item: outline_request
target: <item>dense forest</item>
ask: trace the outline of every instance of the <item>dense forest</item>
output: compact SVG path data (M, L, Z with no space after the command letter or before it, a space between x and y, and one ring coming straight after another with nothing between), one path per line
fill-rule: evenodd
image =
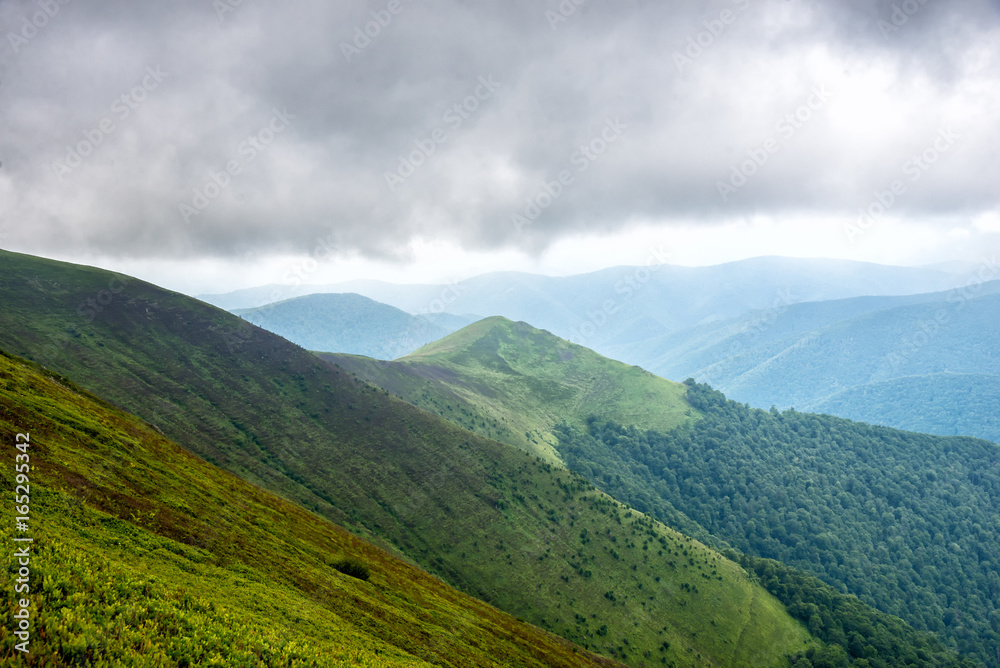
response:
M1000 446L972 438L927 436L821 415L759 410L728 400L719 392L688 380L688 401L705 416L694 424L664 433L635 429L591 418L587 433L565 424L559 428L560 452L568 465L610 494L666 520L695 523L739 551L804 570L886 612L901 617L918 629L934 632L962 653L993 666L1000 638Z
M944 435L967 435L1000 443L1000 375L941 373L927 376L913 376L864 385L843 390L808 408L871 423L889 425L908 430Z
M958 657L947 650L938 638L929 632L916 630L900 618L875 610L852 595L842 593L813 576L776 561L739 553L725 549L726 556L740 564L785 605L791 614L807 625L811 634L829 644L822 648L813 648L793 658L795 668L836 668L846 666L854 668L893 668L913 665L964 668L970 668L979 665L971 659Z

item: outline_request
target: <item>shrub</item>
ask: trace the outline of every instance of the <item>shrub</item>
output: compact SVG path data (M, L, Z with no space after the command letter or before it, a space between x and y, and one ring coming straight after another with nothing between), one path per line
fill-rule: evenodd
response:
M336 562L332 565L336 570L344 574L361 580L368 581L370 576L370 570L367 564L355 558L346 558Z

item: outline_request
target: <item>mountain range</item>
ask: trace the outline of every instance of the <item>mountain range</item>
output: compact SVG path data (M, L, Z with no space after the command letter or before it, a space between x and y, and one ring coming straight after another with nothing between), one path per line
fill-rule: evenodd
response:
M240 656L257 663L340 662L325 638L350 636L349 661L469 666L488 653L495 663L565 665L574 650L584 665L611 659L629 665L826 666L985 665L996 642L995 515L994 445L984 441L930 437L791 412L753 411L695 383L675 384L528 326L496 318L473 324L392 363L351 356L324 359L224 311L124 275L0 251L0 349L6 350L0 418L5 439L37 423L43 436L33 463L53 505L39 504L40 527L59 528L60 502L77 508L62 537L40 533L54 564L38 596L58 610L70 599L90 626L51 623L53 661L123 660L138 643L170 658ZM364 378L368 367L399 381L399 395ZM850 550L866 535L873 553L858 567ZM259 631L261 619L276 620L288 645ZM433 588L406 560L454 587ZM849 593L867 567L869 590ZM768 560L781 545L792 549L791 557ZM848 497L841 493L850 473L858 478ZM100 640L107 629L117 629L114 644ZM425 610L421 623L395 630ZM12 638L0 636L8 658Z
M412 314L437 313L499 315L515 321L524 321L604 354L607 347L667 334L699 324L739 316L750 310L780 308L789 304L864 296L919 294L952 289L966 284L978 269L965 266L913 268L834 260L763 257L707 267L688 267L657 263L658 254L652 254L648 265L616 267L564 278L516 272L494 272L447 284L395 284L378 281L354 281L330 285L271 285L214 295L198 295L199 299L228 310L252 308L312 293L357 293ZM643 360L625 359L629 363L641 364Z
M584 480L512 446L479 436L355 379L299 347L218 309L124 275L2 252L0 348L38 363L148 422L152 428L204 460L288 500L427 570L460 590L539 627L607 657L638 667L652 656L678 666L705 664L780 666L792 655L825 648L739 565L706 546L604 495ZM37 464L55 467L58 460L44 458ZM202 540L200 530L192 529L191 542ZM289 558L275 551L278 564Z
M751 409L691 380L679 385L601 356L525 324L492 317L390 363L343 355L322 355L351 372L467 428L525 447L517 430L499 432L482 417L486 409L504 425L523 415L539 435L555 434L554 457L604 491L705 542L800 568L920 628L945 634L965 652L987 657L1000 640L1000 578L1000 565L989 556L1000 552L1000 445L969 438L943 438L874 427L828 416Z
M670 378L692 378L712 384L733 398L760 407L797 408L935 434L976 436L1000 442L1000 419L993 407L1000 405L1000 344L992 333L1000 319L1000 281L972 284L944 292L898 297L867 297L790 305L777 311L751 312L736 318L705 324L616 351L621 356L643 358L647 369Z
M620 268L563 278L511 273L488 274L449 286L397 286L369 281L348 285L404 309L433 312L414 317L356 297L316 294L237 313L310 349L338 353L348 352L388 360L410 353L439 334L443 336L477 319L473 312L525 321L606 355L676 381L694 377L756 407L798 408L940 435L968 435L1000 441L1000 418L992 408L1000 399L996 340L989 335L994 323L1000 322L1000 283L996 263L957 263L921 268L892 267L847 262L760 258L713 267L693 268L662 266ZM212 297L220 304L264 297L265 288ZM434 317L442 327L431 330L419 318ZM355 300L351 308L341 307L335 300ZM296 286L296 290L325 290L322 286Z

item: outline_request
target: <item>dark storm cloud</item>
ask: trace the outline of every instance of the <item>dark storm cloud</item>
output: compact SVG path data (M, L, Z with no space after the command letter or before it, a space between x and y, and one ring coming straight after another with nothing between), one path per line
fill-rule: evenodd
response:
M995 2L809 2L790 0L681 3L625 2L440 2L413 0L326 3L207 0L146 3L35 1L0 4L4 41L0 71L0 244L30 251L81 251L137 257L226 256L266 252L309 252L318 240L374 256L393 256L414 236L455 239L469 247L540 247L571 231L616 229L633 221L722 221L755 214L849 215L900 179L908 186L892 205L898 215L968 217L996 206L998 130L990 112L997 102L999 13ZM908 173L907 160L926 153L934 162ZM938 134L950 128L956 138L946 148Z

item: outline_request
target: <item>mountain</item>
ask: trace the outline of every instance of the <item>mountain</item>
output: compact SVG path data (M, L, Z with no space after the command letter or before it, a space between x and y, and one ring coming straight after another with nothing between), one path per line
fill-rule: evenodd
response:
M597 414L631 425L670 429L691 419L691 409L684 399L685 388L635 367L607 359L584 347L569 343L522 322L515 323L498 316L482 320L391 363L351 355L319 354L326 359L399 397L471 430L521 448L558 464L554 427L566 419L582 427L588 415Z
M705 416L693 425L664 433L635 429L596 420L584 431L566 426L558 448L568 465L604 489L643 508L634 498L649 498L672 506L740 551L807 571L879 609L901 617L917 628L934 632L964 654L990 666L1000 643L1000 561L1000 533L1000 446L984 440L916 434L823 415L753 409L691 381L688 400Z
M818 647L778 601L731 560L598 492L582 479L514 448L469 432L352 377L293 344L221 310L127 276L0 251L0 347L58 372L146 421L191 452L411 560L460 590L601 654L638 667L654 656L674 665L786 665L788 656Z
M792 305L776 313L753 312L736 319L705 325L646 342L632 353L650 359L650 369L669 378L692 378L713 384L735 399L760 407L798 408L943 435L968 435L1000 441L1000 418L993 409L1000 397L1000 344L991 332L1000 320L1000 280L945 292L903 297L861 298Z
M312 285L299 282L284 284L273 284L241 289L225 293L196 295L197 299L230 311L260 307L272 303L312 294L339 293L350 293L363 295L381 303L392 304L409 313L427 313L442 312L442 308L434 308L437 304L435 300L447 295L448 286L429 284L397 284L375 280L354 280L332 284ZM404 308L400 303L407 304Z
M356 294L312 294L251 309L239 309L232 312L248 321L283 337L309 350L353 353L381 359L394 359L412 351L431 341L438 339L468 324L468 320L450 314L446 317L414 316L398 309Z
M673 385L639 370L617 382L582 384L586 403L569 401L550 388L551 379L567 379L565 354L578 348L549 334L523 325L493 319L475 324L394 363L339 357L338 364L377 384L387 382L388 387L470 428L486 432L493 427L475 408L499 404L547 418L557 441L554 454L600 489L699 538L804 570L884 611L897 615L920 629L940 634L953 646L985 663L1000 640L1000 561L1000 533L1000 447L986 441L930 436L871 426L827 416L750 409L691 381L684 387L691 414L666 430L639 424L628 413L643 410L643 396L624 387L639 377ZM501 381L485 384L486 369L510 378L512 386L526 388L526 396L512 405ZM589 353L585 369L615 368L618 364ZM780 582L770 590L791 604L797 598ZM599 413L607 407L629 417L609 419ZM599 374L589 370L575 377L599 379ZM513 373L506 360L524 360ZM423 378L423 388L410 379Z
M969 276L935 268L906 268L836 260L763 257L707 267L684 267L660 263L664 253L651 252L648 265L618 267L567 277L553 277L517 272L494 272L444 285L399 285L376 281L360 281L322 286L267 286L220 295L202 295L203 300L230 309L256 306L313 292L354 292L414 314L437 313L499 315L515 321L524 321L604 354L612 354L612 348L667 334L703 323L735 317L754 309L780 309L794 303L864 296L917 294L950 289L966 284ZM617 355L618 359L648 367L646 358Z
M0 437L13 463L15 455L23 457L30 509L27 532L15 532L12 520L2 524L0 535L8 546L28 546L28 589L15 596L12 576L4 588L0 656L5 665L16 665L15 597L30 601L30 665L182 665L538 666L609 666L613 664L444 585L440 580L279 497L251 485L191 455L150 426L104 402L66 379L0 352ZM14 464L0 468L3 489L15 490ZM15 537L34 539L32 543L14 543Z

